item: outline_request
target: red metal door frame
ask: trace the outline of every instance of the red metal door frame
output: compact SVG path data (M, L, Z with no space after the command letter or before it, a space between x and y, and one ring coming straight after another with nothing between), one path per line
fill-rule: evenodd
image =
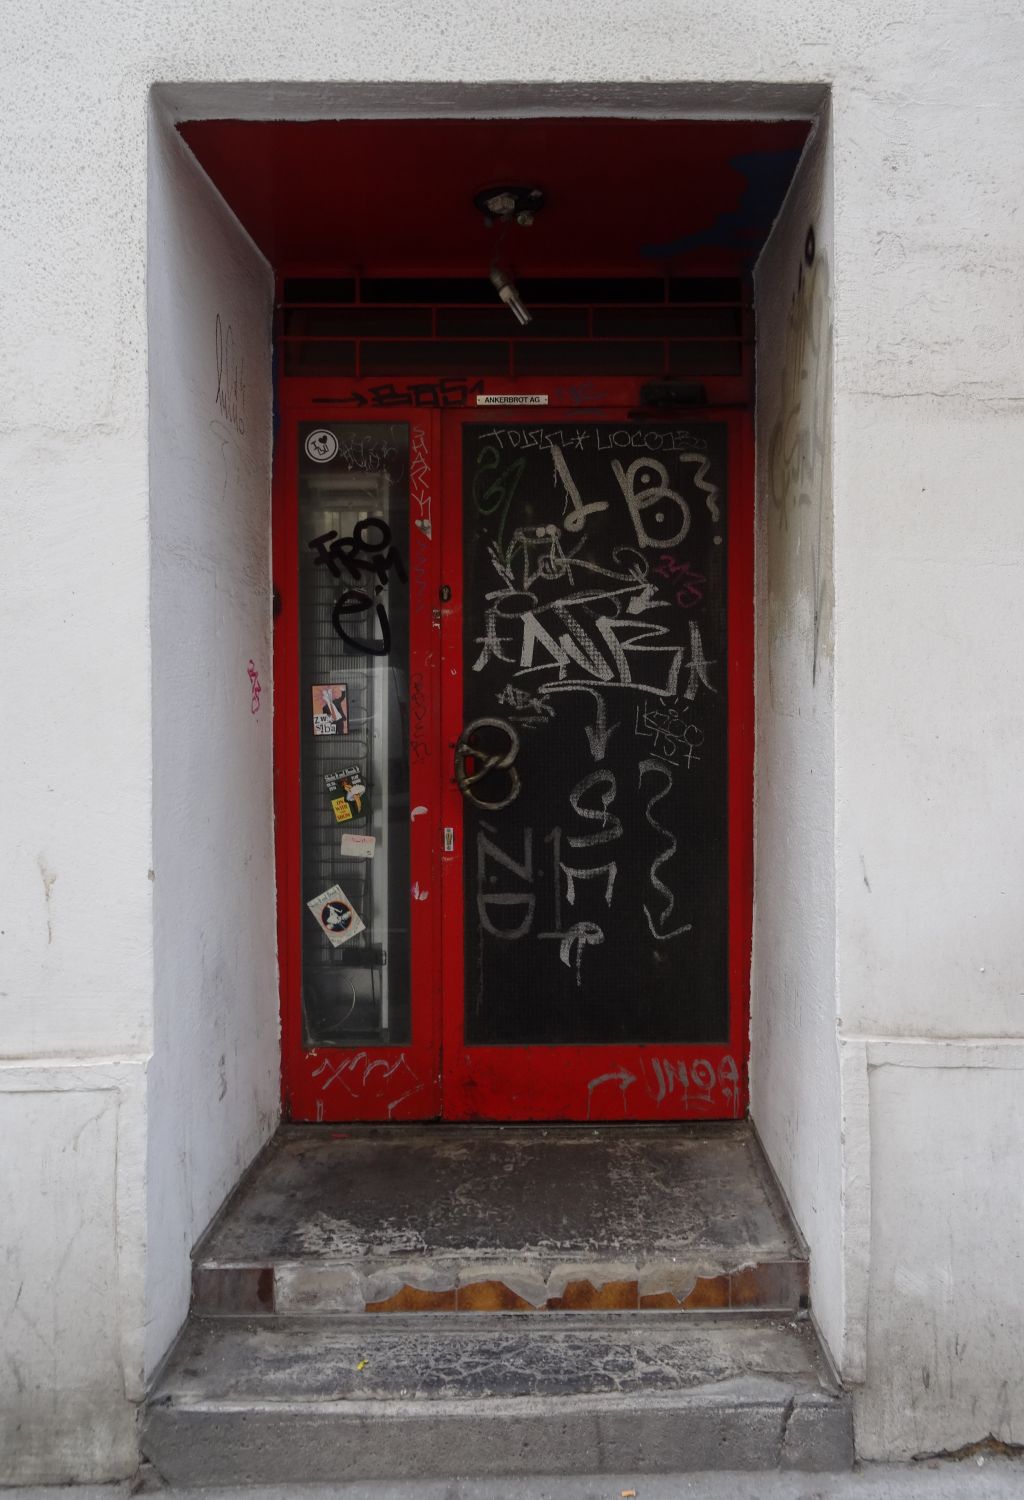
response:
M672 414L672 420L725 424L729 434L729 545L727 554L729 907L729 1038L725 1044L669 1045L467 1046L464 1036L463 800L451 773L444 779L444 823L454 829L454 849L444 853L444 1009L443 1030L444 1114L447 1119L530 1120L656 1120L739 1117L746 1112L752 898L753 679L753 519L749 414L703 408ZM443 578L453 595L442 609L442 722L445 750L451 755L463 725L462 597L462 425L470 420L524 425L523 409L457 412L446 416L441 462L445 476ZM535 412L536 422L629 420L622 406Z
M285 1117L295 1120L407 1120L445 1118L639 1120L738 1118L746 1111L752 906L753 678L753 442L748 409L704 407L672 414L672 419L727 423L730 436L728 592L729 686L729 1041L715 1046L464 1048L462 1028L462 802L452 774L452 751L462 726L461 593L461 445L441 432L445 398L426 409L419 399L368 411L358 382L285 381L275 459L273 561L278 613L275 628L275 826L282 1017L282 1094ZM308 1049L302 1043L300 921L304 908L299 857L301 703L298 650L297 434L299 421L341 422L347 419L409 423L415 476L410 499L410 683L419 678L417 708L409 714L413 747L411 805L429 810L410 823L412 879L423 899L412 902L413 955L412 1040L408 1045ZM587 378L585 413L573 405L570 416L595 421L635 416L637 381ZM504 377L474 382L473 390L536 390L538 381ZM486 421L522 422L523 411L489 408ZM500 1054L528 1054L515 1077ZM443 827L454 828L454 851L441 853ZM454 590L450 603L439 603L442 582ZM565 399L575 395L570 382L559 381ZM442 1102L442 1045L448 1079ZM550 408L542 420L558 418L559 407ZM460 404L462 418L480 414ZM567 1052L578 1054L567 1072Z
M381 422L407 422L410 430L410 488L408 552L410 643L409 661L410 841L411 1040L405 1045L357 1045L346 1048L303 1045L301 930L306 898L301 882L300 734L307 706L302 699L299 664L298 561L298 435L300 422L337 423L361 419L356 412L332 411L306 397L283 408L275 450L273 553L276 616L274 640L275 818L278 906L278 939L282 1018L282 1100L285 1117L296 1121L418 1120L440 1114L440 942L439 816L442 767L438 716L440 660L438 616L439 545L437 541L439 419L435 412L401 410L379 414Z

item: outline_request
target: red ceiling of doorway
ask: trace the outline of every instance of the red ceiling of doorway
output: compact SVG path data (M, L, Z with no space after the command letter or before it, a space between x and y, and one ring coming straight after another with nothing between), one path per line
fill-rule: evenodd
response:
M487 271L498 231L487 229L471 198L479 188L504 182L543 187L548 202L532 228L510 227L502 249L501 262L518 275L597 272L735 274L749 269L771 226L810 128L808 121L647 121L604 118L532 119L278 122L211 120L183 123L181 133L246 228L276 267L365 271L369 273L438 272L481 274Z

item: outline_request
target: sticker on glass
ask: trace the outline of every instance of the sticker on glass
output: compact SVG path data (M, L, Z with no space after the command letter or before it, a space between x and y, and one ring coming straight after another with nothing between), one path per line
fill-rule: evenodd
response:
M365 929L364 923L339 885L334 885L306 904L332 946L338 947Z
M344 769L325 773L324 780L329 800L337 822L344 823L365 816L368 810L368 797L362 773L358 766L351 766Z
M312 432L307 436L305 444L305 452L309 458L318 463L328 463L338 454L339 442L335 434L325 429L319 429Z
M349 730L347 684L332 684L330 685L313 685L312 691L313 733L318 736L327 735L348 734Z
M549 398L547 394L539 393L493 393L489 394L478 394L476 398L476 406L547 406Z
M342 834L340 851L342 856L369 859L374 856L376 840L374 836L369 835L349 834Z

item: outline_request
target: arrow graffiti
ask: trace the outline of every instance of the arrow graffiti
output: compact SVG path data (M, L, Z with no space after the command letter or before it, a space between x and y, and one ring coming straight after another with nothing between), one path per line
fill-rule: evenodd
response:
M564 686L557 684L543 684L537 691L539 697L545 698L557 692L585 692L593 699L596 706L595 723L584 727L593 760L599 764L604 760L608 743L613 732L619 727L619 723L608 724L605 698L601 692L593 688L576 684L568 684Z
M627 1102L626 1098L628 1090L638 1079L623 1066L617 1070L598 1076L589 1082L587 1088L587 1118L590 1118L594 1090L607 1083L616 1082L621 1091L623 1112L624 1117L627 1111Z

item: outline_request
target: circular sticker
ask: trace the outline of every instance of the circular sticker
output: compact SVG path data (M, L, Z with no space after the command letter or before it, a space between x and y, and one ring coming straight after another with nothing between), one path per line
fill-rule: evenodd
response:
M337 436L325 429L318 429L308 435L305 444L305 451L309 458L318 463L326 463L333 459L338 452L339 446Z

